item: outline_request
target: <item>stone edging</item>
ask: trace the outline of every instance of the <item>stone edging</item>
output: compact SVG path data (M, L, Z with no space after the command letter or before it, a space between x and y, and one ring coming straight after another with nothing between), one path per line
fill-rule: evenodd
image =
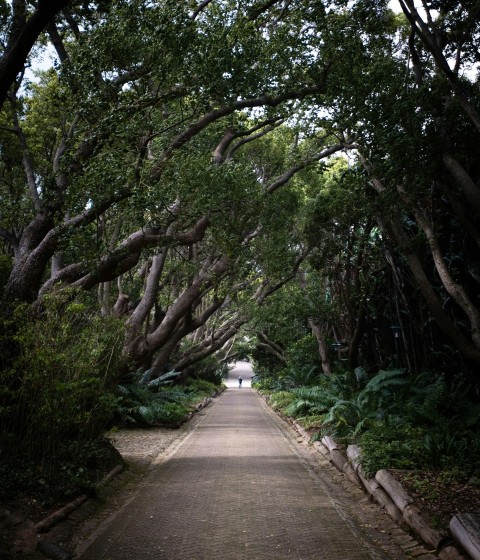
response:
M324 436L321 441L313 442L313 446L323 457L344 474L347 479L370 495L400 527L411 531L429 546L433 548L432 552L442 560L468 560L471 556L467 556L446 532L441 532L431 527L419 509L400 483L385 468L376 473L375 478L369 479L365 477L358 459L360 448L356 445L348 446L346 454L330 436ZM306 441L310 441L311 437L305 429L292 419L275 410L278 415L295 429ZM258 393L268 405L268 400L265 396Z
M217 397L221 394L226 390L226 386L223 386L212 395L208 397L205 397L203 400L196 404L192 412L189 413L186 418L186 422L188 422L194 415L196 413L207 406L212 400L212 399Z

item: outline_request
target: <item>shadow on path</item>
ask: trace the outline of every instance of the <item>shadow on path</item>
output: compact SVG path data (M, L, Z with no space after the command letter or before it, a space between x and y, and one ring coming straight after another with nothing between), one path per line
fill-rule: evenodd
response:
M80 556L83 560L117 560L154 558L158 560L331 560L406 559L407 555L384 535L377 540L366 522L359 522L355 513L360 507L354 497L332 482L328 475L323 475L309 453L295 441L288 427L272 413L250 387L251 369L248 363L240 362L231 370L227 384L229 388L208 408L200 413L201 419L171 455L152 470L133 497L93 534L90 539L81 545ZM238 374L244 378L244 388L238 389Z

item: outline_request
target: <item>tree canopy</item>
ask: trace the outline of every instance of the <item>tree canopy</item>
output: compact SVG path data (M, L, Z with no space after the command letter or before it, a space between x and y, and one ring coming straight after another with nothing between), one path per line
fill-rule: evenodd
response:
M479 110L478 65L479 14L477 2L424 2L420 11L412 0L400 0L401 13L393 13L387 2L278 0L145 1L141 0L38 2L1 2L0 115L0 280L3 317L0 356L5 374L5 411L25 382L25 354L32 338L22 339L25 317L40 329L54 328L50 313L58 314L59 328L77 308L83 321L114 321L115 343L106 337L104 351L114 353L118 380L140 369L152 380L173 369L187 375L212 354L231 359L243 337L256 341L256 357L280 372L288 358L308 354L326 376L338 368L373 370L394 365L411 371L459 372L477 383L480 360ZM51 69L35 70L37 54L46 47L57 53Z

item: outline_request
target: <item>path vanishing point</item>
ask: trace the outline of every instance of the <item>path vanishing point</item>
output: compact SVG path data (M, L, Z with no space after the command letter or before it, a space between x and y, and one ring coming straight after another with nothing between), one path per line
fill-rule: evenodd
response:
M82 560L154 559L159 560L334 560L403 559L411 557L402 545L406 542L381 511L359 493L351 493L332 479L331 467L298 441L289 426L276 416L250 387L251 371L248 364L240 362L230 373L226 391L201 413L202 417L182 440L173 453L151 470L133 497L93 534L82 546L80 553ZM239 390L237 381L239 373L244 378L243 387Z

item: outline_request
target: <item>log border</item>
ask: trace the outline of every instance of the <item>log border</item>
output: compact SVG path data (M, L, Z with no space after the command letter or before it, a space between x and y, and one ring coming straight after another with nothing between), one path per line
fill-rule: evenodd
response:
M434 529L416 505L414 500L388 470L382 469L377 472L374 478L366 478L359 459L361 450L358 445L348 445L346 452L335 441L331 436L325 436L319 441L312 442L310 434L295 420L271 408L268 397L256 392L276 414L293 427L306 442L313 447L351 482L364 491L387 513L391 519L403 529L410 531L431 549L430 552L442 560L480 560L480 556L469 555L470 550L476 550L467 542L461 542L459 535L463 532L459 531L444 532ZM454 520L456 515L450 523L450 528ZM480 534L477 541L480 542Z

